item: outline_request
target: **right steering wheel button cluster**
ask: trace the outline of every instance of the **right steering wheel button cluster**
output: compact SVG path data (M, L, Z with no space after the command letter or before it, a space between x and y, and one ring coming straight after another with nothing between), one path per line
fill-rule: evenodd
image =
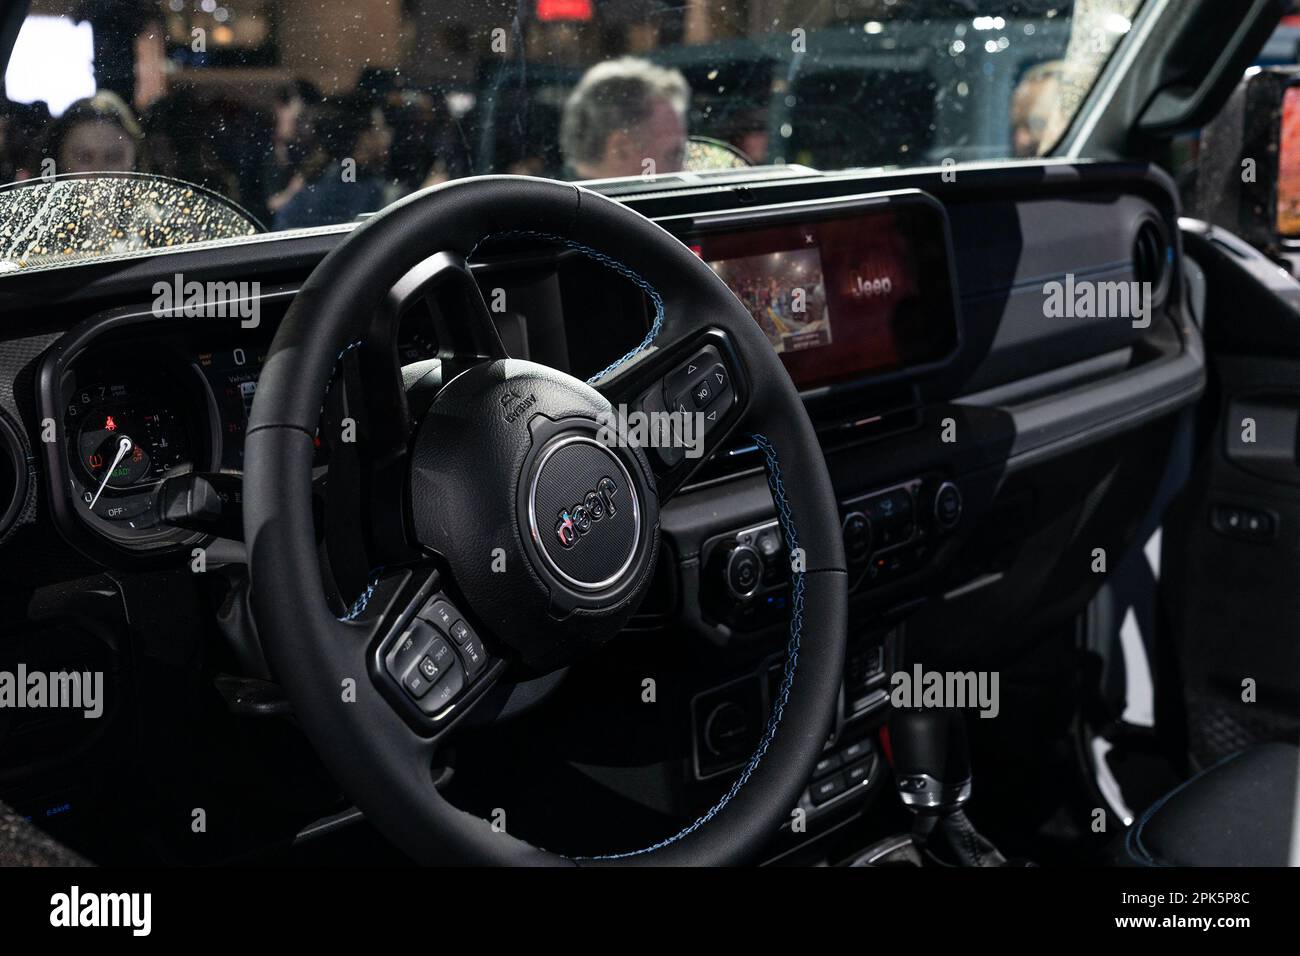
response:
M703 347L665 377L662 384L662 396L667 411L687 415L699 414L703 416L703 430L706 434L722 421L736 399L731 384L732 376L717 349L710 345ZM659 448L659 454L664 466L673 467L680 463L683 456L680 448Z
M734 399L730 383L730 376L716 348L710 345L702 349L664 378L664 396L667 407L671 411L688 414L698 411L704 413L706 430L719 421Z

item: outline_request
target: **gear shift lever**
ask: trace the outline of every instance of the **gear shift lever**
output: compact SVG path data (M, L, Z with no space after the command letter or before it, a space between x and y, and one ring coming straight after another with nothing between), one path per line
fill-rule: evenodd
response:
M914 812L935 812L941 814L958 809L969 799L971 792L971 771L964 720L958 711L942 709L894 710L890 723L890 737L893 753L896 785L902 802Z
M894 710L889 723L896 787L905 806L915 814L913 840L924 848L937 827L953 856L965 866L1005 866L1006 860L991 843L976 831L963 810L972 793L971 767L964 720L959 710L935 709Z

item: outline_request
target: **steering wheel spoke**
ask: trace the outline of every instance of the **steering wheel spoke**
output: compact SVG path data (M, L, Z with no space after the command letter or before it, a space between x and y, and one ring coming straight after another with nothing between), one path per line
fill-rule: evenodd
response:
M416 319L431 330L438 345L438 359L442 363L444 380L448 380L466 367L484 361L506 358L507 354L488 306L465 258L456 252L440 251L416 264L393 285L386 301L382 321L395 330L402 317L417 310L423 312Z
M418 558L421 552L411 538L404 509L391 507L393 502L401 502L406 472L411 421L395 349L386 337L377 333L362 343L341 352L322 407L317 441L327 452L328 469L317 482L324 499L319 513L331 572L340 589L354 590L367 580L373 567L402 565Z
M353 580L371 566L406 563L422 553L410 532L410 514L393 503L403 502L413 428L442 384L467 367L506 356L486 303L463 256L442 250L418 263L393 284L381 307L374 314L362 340L350 344L339 354L336 372L322 412L322 439L330 445L330 471L325 513L332 568L343 578ZM430 331L438 346L438 357L409 366L401 365L399 335L404 318ZM364 545L362 556L355 545L359 539Z
M597 379L594 386L608 398L613 409L603 437L612 443L633 445L645 449L655 473L661 506L671 498L708 458L725 448L726 440L744 416L753 390L747 369L728 335L718 328L706 328L645 353Z

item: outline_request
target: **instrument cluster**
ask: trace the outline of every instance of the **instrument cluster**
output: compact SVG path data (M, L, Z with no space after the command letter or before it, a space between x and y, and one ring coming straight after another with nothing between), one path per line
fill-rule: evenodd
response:
M194 531L167 524L161 491L167 479L192 473L219 473L232 476L235 484L242 473L247 423L272 337L264 331L256 339L229 326L201 322L182 329L150 325L105 330L50 356L42 375L43 414L57 424L56 449L48 461L55 486L67 488L67 496L54 502L56 516L93 531L92 536L136 553L173 547L200 538ZM437 355L428 334L404 329L398 348L403 365ZM324 467L326 451L322 446L316 465Z
M174 475L211 469L220 452L212 394L197 365L180 354L146 345L123 346L94 351L72 366L62 383L62 430L72 508L92 527L116 542L152 543L174 538L162 524L156 493L164 480Z

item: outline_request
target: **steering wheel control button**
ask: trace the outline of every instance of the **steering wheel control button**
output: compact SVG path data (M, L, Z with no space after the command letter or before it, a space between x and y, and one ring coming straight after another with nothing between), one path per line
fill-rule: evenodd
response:
M455 608L444 600L433 599L420 611L419 616L431 622L445 632L449 632L459 616Z
M707 345L667 376L662 384L666 409L682 414L703 413L706 432L721 420L734 401L730 374L717 349Z
M710 345L702 348L664 378L665 395L674 396L692 391L694 384L705 378L713 367L722 363L722 359L716 348Z
M463 646L472 638L472 632L466 623L462 620L456 620L454 624L448 629L449 634L458 646Z
M584 435L569 434L560 436L545 448L532 475L528 506L529 531L548 569L569 587L587 591L599 591L618 584L636 559L642 535L642 508L638 491L626 466L610 448Z
M419 701L420 707L426 714L435 715L450 705L465 687L465 674L458 661L453 658L437 683L433 685L432 691L427 694Z
M390 652L389 671L394 677L399 678L408 672L411 668L427 651L428 646L437 635L434 629L423 621L416 619L400 634L394 649Z
M441 674L439 667L430 657L426 656L421 659L418 665L419 672L423 677L431 683L435 682Z
M429 661L434 666L434 672L430 679L435 683L456 663L456 656L450 644L441 637L435 637L426 652L426 656L420 663L422 673L426 673L425 668L425 661Z
M424 696L434 684L424 676L418 665L410 670L402 682L404 688L409 695L417 700Z
M471 681L477 677L487 664L487 655L479 639L471 632L467 632L467 636L464 642L460 642L460 656L468 677Z
M436 594L424 603L410 623L385 645L382 665L394 683L400 686L403 693L425 717L439 718L455 700L488 669L491 659L483 643L455 607L441 594Z
M714 396L714 392L709 379L706 377L695 383L692 387L692 397L696 408L703 409L708 405Z
M706 377L705 382L711 390L712 398L704 409L706 431L716 425L730 408L734 401L734 395L729 384L729 376L723 365L719 363L712 368Z

